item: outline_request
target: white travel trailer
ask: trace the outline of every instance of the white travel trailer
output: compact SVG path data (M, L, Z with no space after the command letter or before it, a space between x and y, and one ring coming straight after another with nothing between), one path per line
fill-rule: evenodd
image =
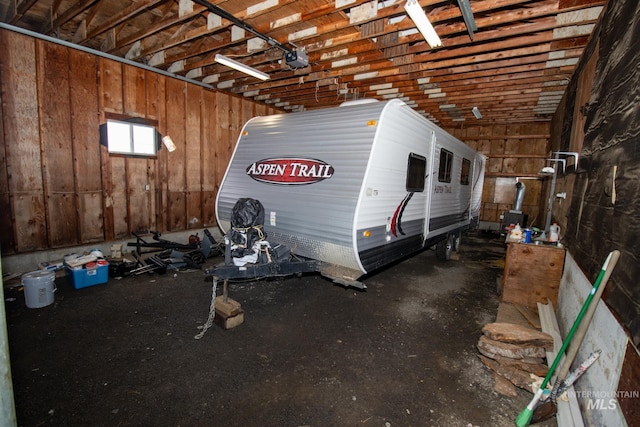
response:
M429 121L400 100L345 103L335 108L252 118L243 127L216 200L217 221L223 232L229 231L232 209L239 198L259 199L265 210L264 228L269 243L286 245L294 254L319 261L319 272L340 283L353 284L362 276L421 249L435 245L439 256L446 259L459 243L461 232L478 223L485 166L485 157Z

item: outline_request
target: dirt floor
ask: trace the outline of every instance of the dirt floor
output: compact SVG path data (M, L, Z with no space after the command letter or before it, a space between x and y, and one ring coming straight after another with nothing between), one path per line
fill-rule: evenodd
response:
M492 374L478 361L476 346L482 325L494 321L498 304L495 279L502 273L504 246L495 234L465 236L459 253L449 262L438 261L430 249L365 279L366 292L337 286L318 276L230 284L230 297L241 303L245 313L244 324L226 331L215 325L199 340L193 339L207 319L212 287L201 271L143 275L77 290L64 278L56 279L55 303L41 309L27 309L20 286L4 284L14 390L19 426L438 426L510 426L533 395L521 390L517 398L508 398L494 392Z

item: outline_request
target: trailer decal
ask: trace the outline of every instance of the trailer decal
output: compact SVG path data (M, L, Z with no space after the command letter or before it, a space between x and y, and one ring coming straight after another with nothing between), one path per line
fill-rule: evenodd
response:
M405 197L401 203L397 207L392 218L391 225L391 231L395 238L398 232L403 235L405 235L401 227L402 217L405 208L413 196L415 192L409 192Z
M332 177L334 173L334 168L329 164L320 160L305 158L270 158L255 162L246 168L246 174L255 180L261 182L273 184L297 185L304 184L312 184Z

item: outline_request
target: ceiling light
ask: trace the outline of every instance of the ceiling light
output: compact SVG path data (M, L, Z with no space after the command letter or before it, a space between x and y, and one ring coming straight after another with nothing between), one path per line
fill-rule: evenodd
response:
M432 49L443 45L436 32L426 15L422 7L417 0L407 0L407 1L404 7L407 13Z
M481 119L482 117L482 115L479 110L477 106L475 106L472 108L472 112L475 118L477 119Z
M257 78L261 80L267 80L271 77L269 75L249 66L219 54L216 54L215 61L219 63L227 66Z

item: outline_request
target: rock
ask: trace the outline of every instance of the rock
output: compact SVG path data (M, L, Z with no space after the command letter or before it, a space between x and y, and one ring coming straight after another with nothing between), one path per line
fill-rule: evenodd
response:
M493 374L495 382L494 389L497 392L503 395L510 397L517 397L517 390L515 386L508 380L496 372L494 370Z
M482 330L483 334L493 340L511 344L542 347L552 349L553 347L553 337L547 333L541 332L531 328L515 324L507 323L491 323L485 325Z
M498 355L514 359L535 358L544 358L546 354L544 347L532 346L526 346L501 342L499 341L493 340L484 335L483 334L480 338L477 346L481 353L487 355L492 355L488 357L494 358L493 355Z
M504 366L492 359L479 355L478 356L484 365L496 373L510 381L515 386L533 393L532 385L533 379L529 373L511 366Z
M515 359L485 352L481 349L479 349L480 353L487 357L494 359L499 363L505 366L511 366L533 374L540 377L544 377L547 374L549 367L543 363L542 358L529 358Z

